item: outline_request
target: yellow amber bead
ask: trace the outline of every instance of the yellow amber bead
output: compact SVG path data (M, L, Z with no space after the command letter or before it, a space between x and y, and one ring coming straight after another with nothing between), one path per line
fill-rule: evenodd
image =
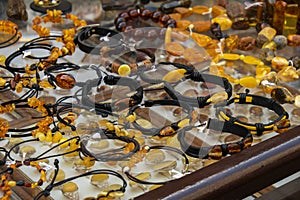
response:
M164 81L172 83L175 83L179 81L183 78L185 73L186 73L186 70L184 69L175 69L177 70L173 70L167 73L162 79Z
M248 77L244 77L239 80L239 84L244 87L251 88L255 88L256 86L256 80L255 78L251 76L246 76Z
M6 82L6 80L2 78L0 78L0 87L1 87L5 86Z
M276 88L277 86L278 79L277 77L277 73L273 71L269 73L263 77L260 83L260 85L265 93L270 94L272 90Z
M39 185L38 184L36 181L35 183L31 183L31 188L35 188Z
M191 8L192 12L199 14L201 14L201 15L205 13L209 12L209 7L201 5L197 5Z
M228 53L224 53L223 56L220 57L226 60L230 60L234 61L235 60L239 60L240 59L240 55L238 54Z
M18 84L17 82L15 89L17 93L18 93L22 92L23 86L21 82L19 82Z
M296 68L291 66L286 66L288 67L285 67L279 71L277 75L279 80L286 82L290 82L295 81L299 79L299 76Z
M264 65L260 66L262 65L258 65L256 68L256 78L261 78L270 72L271 72L271 68L267 66Z
M3 65L4 65L6 58L6 56L2 55L0 55L0 64Z
M62 138L59 140L60 141L58 142L63 144L59 144L61 145L58 147L63 148L67 148L69 144L69 142L66 142L65 141L68 139L66 138ZM65 142L66 143L62 143L64 142Z
M225 39L225 43L227 48L232 51L232 50L236 49L238 42L238 35L230 35L229 37Z
M105 124L107 129L110 131L114 131L115 129L114 123L113 125L111 122L108 122Z
M16 181L9 181L8 184L8 186L12 187L16 186Z
M39 132L39 133L36 134L36 137L40 140L38 141L44 142L46 138L44 134Z
M178 124L178 127L181 128L186 126L189 125L190 119L183 119L185 120L181 120Z
M127 76L131 73L131 69L129 65L125 64L123 64L119 66L118 70L118 74L121 76Z
M58 143L62 138L62 133L58 131L56 132L55 133L53 136L52 141L54 143Z
M262 61L258 58L251 56L246 56L242 59L241 60L247 64L253 65L257 65L261 63Z
M289 65L289 64L288 60L283 57L277 56L273 58L272 61L272 67L276 70L278 71Z
M274 51L276 50L276 43L273 41L269 42L268 42L264 44L263 44L262 48L267 48Z
M214 94L209 98L207 102L212 102L214 104L222 102L228 99L228 94L224 91L220 92L218 92Z
M220 15L212 19L212 23L217 23L221 26L221 30L224 30L222 31L230 29L232 25L232 22L228 16L224 15Z
M266 27L262 29L258 34L259 36L263 36L269 41L273 41L271 40L275 37L276 33L276 30L274 28L270 27Z

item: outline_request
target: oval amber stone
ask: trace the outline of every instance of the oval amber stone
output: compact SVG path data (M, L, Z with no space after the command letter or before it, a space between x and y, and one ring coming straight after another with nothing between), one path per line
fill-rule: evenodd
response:
M72 89L75 85L76 80L75 79L72 75L64 73L60 73L62 74L58 74L55 78L55 83L56 83L58 87L65 89Z

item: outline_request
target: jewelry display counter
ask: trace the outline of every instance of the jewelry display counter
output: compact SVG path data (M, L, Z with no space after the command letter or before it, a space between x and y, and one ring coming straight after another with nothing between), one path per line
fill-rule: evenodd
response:
M0 49L0 55L7 57L2 64L10 67L15 74L29 71L24 66L28 63L30 70L39 70L42 90L32 94L17 90L19 81L15 78L8 82L11 89L13 80L17 83L13 90L0 91L1 106L8 110L4 102L28 96L28 105L44 101L52 106L45 110L17 103L14 111L1 114L9 123L10 130L25 129L30 136L13 143L12 136L20 134L13 131L5 133L1 141L1 159L7 163L0 166L2 178L2 191L6 191L3 183L8 179L13 192L9 199L200 199L243 199L299 171L300 167L300 147L299 81L293 69L281 73L281 61L268 62L280 78L270 93L269 87L257 81L270 80L259 74L269 70L263 63L268 61L270 51L264 53L262 49L273 48L274 43L257 48L253 46L273 34L271 30L257 33L254 27L244 30L234 30L225 26L231 22L233 27L244 27L246 22L228 6L227 11L220 6L211 11L214 1L171 1L186 8L168 15L178 19L172 19L166 14L157 14L154 8L167 9L169 4L158 1L124 1L116 3L104 0L68 1L51 1L57 6L73 5L65 11L76 15L63 15L70 23L49 25L58 13L42 14L35 11L46 13L46 6L42 10L32 1L26 0L28 22L15 21L22 36L15 44ZM291 45L281 49L277 43L276 57L291 58L299 53L299 47ZM222 25L222 30L207 21L215 11L228 14L213 20ZM135 3L144 3L149 10L131 10L121 13ZM61 29L69 30L59 39L47 38L48 28L50 34L61 34ZM180 32L167 32L176 26L185 27L185 35ZM41 113L51 112L53 120L48 123ZM118 54L118 45L128 47L126 54ZM66 137L55 140L57 130L62 130ZM237 48L225 51L234 40L238 41ZM51 131L51 142L47 133L40 134L42 127ZM133 25L143 26L143 32L134 31ZM152 28L144 27L150 15ZM76 26L78 33L74 34L67 28ZM287 67L291 68L298 63L290 60ZM109 47L102 45L99 41L112 42ZM74 47L69 40L69 36L75 36ZM27 159L29 148L34 149L34 153ZM2 8L1 20L7 19L5 12ZM288 197L293 198L300 191L293 191ZM251 3L260 10L259 0ZM47 39L36 42L38 35ZM166 28L161 31L159 23ZM2 6L8 3L0 0ZM30 57L44 57L35 60ZM229 42L225 47L225 37ZM1 74L7 73L3 67ZM9 173L10 168L14 169L13 173ZM194 9L194 14L187 14ZM33 45L40 45L36 50ZM132 18L139 23L134 24ZM41 98L35 100L34 95ZM41 125L41 119L46 125ZM59 170L64 172L62 177ZM70 152L64 150L69 147Z

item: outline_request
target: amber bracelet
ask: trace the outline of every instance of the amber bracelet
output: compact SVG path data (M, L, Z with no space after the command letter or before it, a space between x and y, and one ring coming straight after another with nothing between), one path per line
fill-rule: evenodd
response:
M6 20L0 20L0 32L1 32L12 35L12 36L5 40L0 42L0 48L4 48L14 44L19 40L22 36L21 32L18 29L18 25L10 21Z
M186 155L180 150L176 148L169 146L144 146L141 150L132 156L128 162L128 164L127 166L123 168L123 171L128 178L129 179L137 183L151 185L162 185L170 181L158 182L154 182L142 180L138 179L140 178L135 177L132 175L130 173L135 165L142 161L148 152L154 149L160 149L170 151L176 153L180 155L184 158L184 168L182 171L182 173L184 173L188 171L189 163L189 161Z
M242 137L242 140L234 143L231 143L216 145L210 147L204 146L206 147L198 147L191 144L187 143L185 138L186 136L186 132L198 126L191 126L185 127L178 132L177 136L182 150L188 155L192 157L199 158L208 159L214 159L218 160L227 155L237 153L247 148L251 145L253 141L253 137L250 132L250 131L245 128L241 126L236 125L226 121L225 122L214 119L209 119L208 123L206 127L207 129L211 129L216 131L232 133L233 134Z
M229 105L233 103L244 104L249 104L261 106L269 109L275 112L278 116L278 118L271 122L267 123L256 123L254 124L243 122L227 113L222 106L222 104L216 104L217 109L216 112L216 116L222 120L229 121L234 124L247 128L253 134L258 136L274 131L280 132L280 129L285 130L290 127L290 123L288 119L289 115L288 114L283 107L274 100L266 97L248 94L249 90L245 93L237 94L231 99L224 104Z
M138 151L139 151L140 147L139 143L133 138L128 137L124 136L117 136L115 130L101 129L100 130L96 132L96 134L100 133L100 138L96 139L98 140L105 139L119 140L124 142L128 144L133 144L133 148L129 146L129 149L125 151L125 147L118 149L113 150L102 153L97 154L90 151L87 147L87 143L91 140L91 136L86 136L88 137L82 139L80 145L82 152L85 156L88 156L93 158L98 161L104 161L102 162L109 161L117 161L124 160L130 157L136 153Z
M85 177L97 174L106 174L115 176L121 180L123 184L119 189L107 191L107 192L100 193L100 195L96 198L111 198L120 197L124 195L127 185L127 183L125 179L118 173L114 171L108 169L104 169L94 170L75 176L68 178L65 179L61 181L55 182L59 169L59 162L57 159L54 161L55 169L54 178L53 178L48 186L34 198L34 200L38 200L44 196L46 197L50 196L52 189L72 181L73 180L83 177Z
M127 11L120 12L114 22L116 27L116 30L122 32L134 29L135 27L132 25L130 25L130 22L137 20L138 20L139 17L144 20L148 20L150 19L155 23L160 23L161 27L166 27L164 28L170 27L175 28L176 26L176 21L169 16L169 15L157 10L158 11L151 12L150 10L146 9L130 9Z
M158 136L162 137L171 136L177 133L178 130L183 127L194 123L197 117L195 112L193 108L184 102L180 102L175 100L146 100L142 105L138 105L131 107L128 113L127 117L132 119L130 123L137 129L141 131L144 135L154 136ZM136 117L135 110L139 108L143 107L166 106L178 106L183 107L184 112L188 112L186 117L182 119L160 128L145 128L140 125L136 120Z

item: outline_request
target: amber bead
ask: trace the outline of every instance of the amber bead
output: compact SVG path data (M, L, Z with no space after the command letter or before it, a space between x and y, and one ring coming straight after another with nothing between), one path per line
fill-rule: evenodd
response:
M172 55L177 56L183 55L184 51L185 51L183 46L180 44L176 42L169 42L171 43L167 43L165 47L167 52Z
M133 19L139 17L139 13L137 9L130 9L128 12L128 13L132 20Z
M218 160L222 158L222 150L221 146L217 145L213 147L208 154L208 155L211 159L215 159Z
M259 52L259 58L263 61L267 63L270 63L273 59L275 56L275 52L272 50L268 48L262 48Z
M285 67L279 71L277 75L279 80L283 81L284 82L290 82L295 81L299 79L299 76L297 71L295 67L290 66L286 66L288 67Z
M140 13L140 17L144 20L149 20L147 19L151 18L152 12L148 9L143 9Z
M227 11L226 11L225 7L223 7L218 5L214 5L212 8L212 17L214 18L220 15L226 14Z
M254 49L255 45L255 38L254 38L250 36L246 36L246 37L239 38L237 46L237 49L245 51L249 51Z
M212 19L212 23L216 23L220 24L221 28L221 30L224 30L222 31L230 29L232 25L232 21L225 15L221 15Z
M231 143L233 144L229 144L228 143L227 148L230 154L238 153L241 152L242 149L240 145L235 143Z
M295 100L294 97L288 89L283 87L278 87L274 89L271 92L271 97L277 101L282 104L287 103L294 103Z
M292 34L287 36L288 44L290 46L297 47L295 46L300 46L300 35Z
M288 130L290 126L290 120L288 119L283 119L275 123L275 127L278 129L274 131L276 131L276 132L281 134Z
M275 2L274 9L275 7L274 11L273 20L273 24L272 24L274 28L275 28L278 33L278 34L282 34L283 30L284 19L284 15L287 4L285 1L279 0Z
M160 21L162 27L163 26L166 24L167 24L167 23L170 18L170 16L166 14L164 14L159 18L159 23Z
M162 136L168 136L173 135L177 132L170 126L168 126L164 127L164 128L160 130L159 134Z
M181 18L185 18L191 16L193 13L191 9L183 7L178 7L174 9L174 12L179 13L181 17Z
M244 148L247 148L252 145L253 141L253 137L247 137L243 140L244 146Z
M157 23L157 21L158 23L160 19L163 14L161 11L154 11L152 14L151 18L153 22Z
M256 44L258 47L262 47L264 43L271 41L272 41L276 34L276 30L274 28L270 27L265 27L265 28L261 30L258 34L257 41L256 39Z
M283 57L277 56L273 58L272 61L272 67L276 70L278 71L284 68L285 66L286 68L289 64L288 60Z
M0 117L0 138L4 138L6 133L7 133L9 128L9 124L7 120L3 118Z
M60 73L62 74L58 74L55 78L55 82L60 88L67 89L72 89L75 85L76 80L75 79L72 75L64 73Z

